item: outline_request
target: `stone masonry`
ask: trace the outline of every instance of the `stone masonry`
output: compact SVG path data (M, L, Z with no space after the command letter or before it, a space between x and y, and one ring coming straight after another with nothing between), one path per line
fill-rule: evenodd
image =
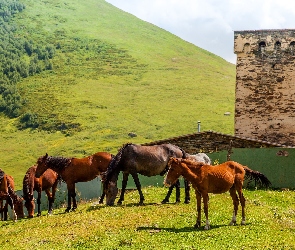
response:
M295 146L295 39L295 29L284 30L260 30L238 31L234 31L234 51L237 56L236 73L236 93L235 116L235 136L247 137L270 142L284 144L288 146Z

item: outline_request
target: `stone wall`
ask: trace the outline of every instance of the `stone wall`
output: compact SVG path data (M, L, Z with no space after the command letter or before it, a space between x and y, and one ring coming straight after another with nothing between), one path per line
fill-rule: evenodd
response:
M144 144L141 145L155 145L167 143L170 143L178 146L185 150L188 153L193 154L201 152L210 153L225 150L229 150L230 146L234 148L258 148L281 147L285 147L283 145L257 140L224 134L219 133L211 131L207 131L205 132L195 133L167 139Z
M295 128L294 130L295 119L295 30L256 30L252 31L234 31L234 50L237 55L236 76L235 132L236 136L248 137L265 141L284 144L290 146L295 146Z

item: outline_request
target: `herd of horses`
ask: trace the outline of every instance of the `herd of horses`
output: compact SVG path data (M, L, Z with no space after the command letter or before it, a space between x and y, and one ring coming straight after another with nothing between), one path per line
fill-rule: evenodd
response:
M75 183L91 181L100 175L103 183L103 192L98 203L102 203L106 197L106 205L114 205L118 192L117 184L119 173L123 173L122 187L119 199L116 204L120 205L123 202L129 175L133 178L139 194L139 204L144 204L144 199L138 174L150 177L158 175L165 176L164 185L169 187L168 193L161 203L167 203L174 188L176 189L176 203L180 202L180 184L179 177L183 175L185 186L185 203L190 203L190 182L195 191L197 206L197 220L195 225L197 229L201 224L201 198L203 200L206 223L204 229L210 229L208 217L208 205L209 193L219 194L229 191L233 202L233 216L229 225L235 225L239 202L242 208L242 225L245 225L245 199L242 192L243 183L245 178L253 179L262 186L268 188L271 184L265 175L233 161L228 161L219 165L213 166L209 157L204 152L192 155L187 153L178 146L171 144L166 144L147 146L130 143L121 146L116 155L105 152L99 152L84 158L71 158L45 155L38 158L37 163L28 169L23 179L23 196L19 197L15 192L13 178L0 169L0 211L2 220L7 220L7 208L9 204L13 212L14 220L24 217L23 203L28 212L28 218L34 217L35 206L34 191L37 191L38 216L40 216L41 193L45 190L48 200L48 214L52 213L53 206L58 183L62 181L66 183L68 192L68 203L65 212L77 209ZM6 201L4 207L2 201Z

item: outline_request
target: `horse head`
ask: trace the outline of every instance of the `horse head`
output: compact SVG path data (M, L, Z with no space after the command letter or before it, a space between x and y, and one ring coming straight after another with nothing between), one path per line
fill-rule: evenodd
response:
M41 175L48 169L47 162L48 154L46 153L45 155L38 158L37 163L36 173L35 174L36 178L40 178Z
M18 196L17 197L17 198L15 202L14 203L14 208L17 215L17 218L24 218L23 202L24 199Z
M179 167L180 163L181 165L181 161L180 157L179 159L174 157L170 157L170 158L167 164L168 168L169 168L166 176L164 180L164 185L169 187L170 186L174 184L177 180L181 174L181 170Z
M25 203L24 205L26 208L28 212L28 218L32 218L34 217L35 205L34 198L32 194L29 194L25 199Z
M111 181L104 182L103 187L106 198L106 205L111 206L113 206L118 192L117 183L117 181L109 180Z

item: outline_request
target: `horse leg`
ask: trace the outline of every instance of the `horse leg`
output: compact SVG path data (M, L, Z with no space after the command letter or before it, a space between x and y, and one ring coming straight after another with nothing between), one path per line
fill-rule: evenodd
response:
M103 202L105 195L104 189L102 183L101 186L102 194L99 201L99 204L103 204Z
M241 204L242 210L242 218L241 225L245 225L246 224L245 209L245 205L246 201L243 195L242 190L242 184L241 186L237 188L238 196L239 194L239 199Z
M99 203L99 204L103 204L103 202L105 195L104 190L100 198Z
M73 196L73 210L74 208L74 199L76 203L75 197L76 193L75 195L75 184L69 183L71 184L67 184L68 196L68 205L65 211L65 212L69 212L71 209L71 200ZM76 206L75 209L77 206L75 203Z
M43 191L39 190L38 191L38 195L37 199L38 211L37 216L41 216L41 192Z
M4 211L4 220L7 220L8 207L8 203L9 204L13 213L13 217L14 221L17 221L17 217L14 207L13 201L11 197L9 196L7 199L7 203L5 204Z
M194 226L195 228L199 228L201 225L201 194L196 190L195 190L197 205L197 217L196 224Z
M49 205L48 210L48 214L51 215L52 215L53 207L55 199L56 190L57 190L58 181L57 181L53 184L52 189L52 193L50 193L50 189L48 189L48 195L47 193Z
M176 192L176 203L180 203L180 180L178 179L175 184Z
M73 211L77 209L77 203L76 198L75 185L74 186L73 192L71 192L73 201L73 205L72 209Z
M125 173L123 172L122 188L121 191L120 197L117 203L119 205L121 205L124 200L124 196L127 185L129 173Z
M236 218L238 209L239 201L238 197L236 193L236 189L234 185L230 188L230 190L229 191L232 198L234 208L233 215L231 222L229 224L230 226L235 225L236 225Z
M3 208L3 220L6 221L7 221L8 217L8 201L6 201Z
M183 203L188 204L190 203L190 185L189 180L188 182L185 178L184 180L185 192L185 202Z
M164 204L169 202L169 199L175 186L175 184L174 184L170 186L167 194L163 201L160 203Z
M51 215L52 213L52 206L53 202L52 197L52 193L50 192L50 188L48 189L46 189L45 192L47 196L48 202L48 215Z
M202 193L203 203L204 207L204 211L206 219L206 224L204 228L204 230L206 230L210 229L210 223L208 217L208 204L209 198L208 193Z
M141 190L141 185L139 180L138 175L137 173L133 174L132 175L132 176L136 185L138 191L140 196L140 200L139 204L142 205L144 202L144 196Z
M3 220L3 200L1 200L0 203L0 208L1 220Z

